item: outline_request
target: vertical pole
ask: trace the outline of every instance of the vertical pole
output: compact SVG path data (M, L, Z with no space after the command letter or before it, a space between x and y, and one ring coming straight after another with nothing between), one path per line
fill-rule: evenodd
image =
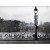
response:
M38 15L37 14L38 10L37 7L35 7L34 12L34 16L35 22L34 20L35 26L35 40L37 40L37 33L38 25L37 27L38 22L37 18L38 20Z
M35 27L35 40L37 40L37 24Z

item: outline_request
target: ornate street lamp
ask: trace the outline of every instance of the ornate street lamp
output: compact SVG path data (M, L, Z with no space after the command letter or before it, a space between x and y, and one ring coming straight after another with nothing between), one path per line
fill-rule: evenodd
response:
M37 16L38 10L36 6L35 5L34 14L34 18L35 30L35 40L37 40L37 33L38 25L37 27L38 23L38 14Z

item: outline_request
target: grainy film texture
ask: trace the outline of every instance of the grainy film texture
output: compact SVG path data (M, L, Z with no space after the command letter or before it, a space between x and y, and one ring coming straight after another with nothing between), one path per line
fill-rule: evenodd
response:
M25 6L21 7L17 6L19 7L2 7L1 5L0 10L0 43L17 43L15 44L21 43L25 43L23 44L28 43L26 44L30 43L28 44L32 43L32 44L36 43L34 44L39 43L50 43L50 7L46 7L48 6L44 7L32 6L33 7L29 6L31 7L27 6L23 7Z

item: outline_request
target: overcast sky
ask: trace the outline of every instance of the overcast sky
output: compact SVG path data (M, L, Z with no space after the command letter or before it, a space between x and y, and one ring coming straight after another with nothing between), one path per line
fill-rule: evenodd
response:
M7 20L18 20L28 22L33 22L34 24L34 7L0 7L0 17ZM39 24L41 22L50 22L50 7L37 7L38 9L38 20Z

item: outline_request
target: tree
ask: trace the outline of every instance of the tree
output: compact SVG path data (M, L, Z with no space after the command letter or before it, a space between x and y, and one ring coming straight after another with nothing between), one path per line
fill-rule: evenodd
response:
M44 30L46 33L50 33L50 22L45 22L43 26L44 28Z

